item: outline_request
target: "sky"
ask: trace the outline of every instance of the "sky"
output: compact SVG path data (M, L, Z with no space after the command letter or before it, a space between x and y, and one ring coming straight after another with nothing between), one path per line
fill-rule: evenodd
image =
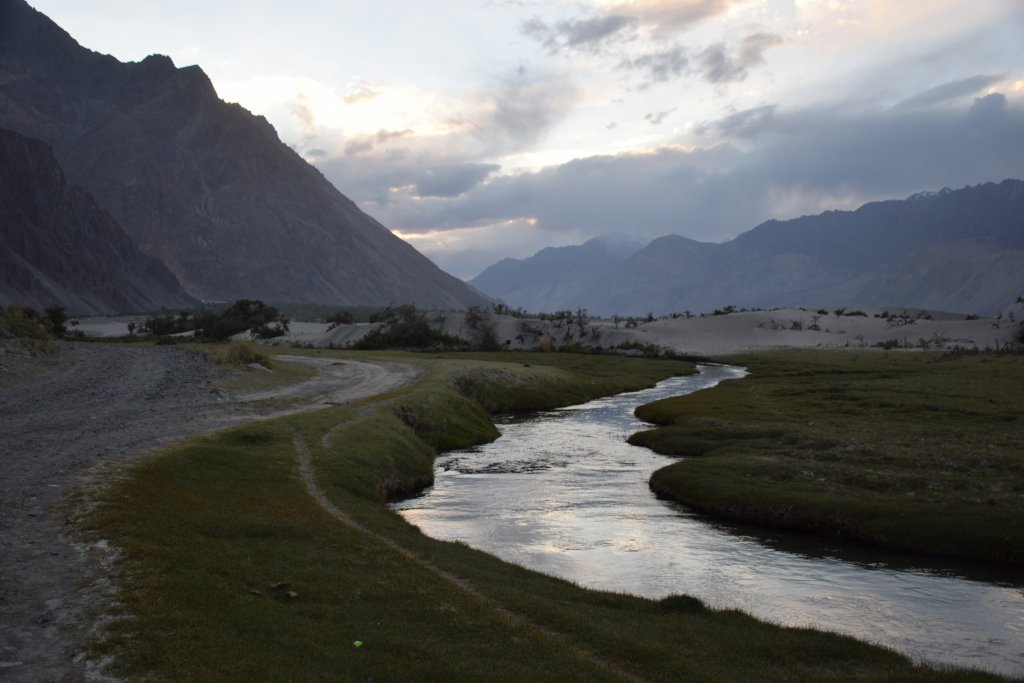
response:
M614 0L589 2L512 0L175 0L28 0L87 47L132 62L154 53L169 55L178 67L199 64L223 97L267 118L286 142L367 212L451 273L467 280L503 257L524 258L545 247L578 244L600 235L626 235L643 242L672 232L710 243L728 240L770 218L783 219L926 191L1024 176L1024 0Z

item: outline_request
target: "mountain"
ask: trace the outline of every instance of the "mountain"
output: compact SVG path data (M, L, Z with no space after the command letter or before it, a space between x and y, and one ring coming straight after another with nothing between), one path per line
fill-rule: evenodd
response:
M92 196L80 188L68 186L50 148L43 142L26 138L14 132L0 129L0 305L16 303L42 308L59 303L75 314L109 314L195 306L198 302L185 294L175 277L160 261L144 255L109 214L98 207Z
M746 307L821 306L841 305L924 308L985 314L1001 311L1024 292L1024 181L1008 180L954 190L917 194L907 199L869 203L854 211L836 211L784 221L770 220L723 244L699 243L677 235L661 237L613 267L602 265L569 273L548 282L545 297L507 283L501 291L479 282L477 288L512 305L534 310L587 308L593 314L661 314L682 310L707 311L729 305Z
M576 306L560 306L558 302L569 301L586 296L586 274L602 268L614 268L642 247L643 243L623 235L609 235L592 239L581 245L545 248L528 259L504 259L486 269L468 283L477 289L507 302L530 301L529 311L552 311Z
M145 253L163 260L191 295L206 300L257 298L275 302L314 302L344 305L406 302L428 307L461 308L486 301L478 293L446 273L361 210L283 142L266 120L221 99L199 66L176 67L168 57L156 55L128 64L81 47L62 29L21 0L0 0L0 125L49 143L71 183L85 188L112 215Z

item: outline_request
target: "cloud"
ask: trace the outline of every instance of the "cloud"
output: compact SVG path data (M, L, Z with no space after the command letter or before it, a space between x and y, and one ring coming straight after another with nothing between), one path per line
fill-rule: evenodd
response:
M958 99L972 95L1001 81L1006 75L986 75L980 74L971 77L942 84L920 92L900 102L897 107L913 108L918 107L926 107L945 102Z
M716 121L709 122L705 121L695 126L694 131L699 136L714 134L722 138L733 138L756 139L761 132L769 128L772 123L776 109L776 105L767 105L734 113Z
M658 112L650 112L645 115L643 119L654 125L660 125L666 116L676 111L676 107L671 109Z
M718 43L710 46L699 53L698 58L702 77L709 82L716 83L745 80L751 67L764 63L764 53L768 48L783 43L781 36L767 33L755 33L745 37L736 50L731 55L724 43Z
M350 85L348 92L342 98L345 103L351 105L369 101L374 99L381 95L382 91L370 85L361 82L357 82Z
M686 70L689 64L689 59L685 49L681 46L677 45L660 51L648 53L632 59L624 59L619 63L619 68L646 71L649 80L640 87L644 88L654 83L665 82L680 77Z
M382 129L373 134L368 134L353 136L344 149L344 155L349 156L365 153L390 141L406 137L413 134L412 129L407 129L400 131L391 131Z
M532 78L518 77L504 82L479 96L473 111L455 118L453 122L469 131L482 147L481 153L506 154L519 151L542 139L550 128L561 119L576 103L580 96L580 90L571 80L558 76L543 76Z
M552 53L565 49L584 49L593 51L597 50L602 42L634 24L634 19L625 15L611 14L607 15L560 21L550 25L535 16L522 24L521 30L523 34L536 40Z
M724 13L732 6L741 4L741 0L635 0L612 6L609 11L620 14L636 17L639 22L663 34L687 29L702 21Z
M420 177L415 180L415 192L418 197L454 197L460 195L476 186L487 178L490 174L499 170L500 166L493 164L471 163L454 163L425 169Z
M586 157L526 174L494 176L455 197L413 201L397 198L376 217L408 234L532 219L532 241L553 244L613 232L625 232L647 240L671 232L706 241L723 241L770 218L782 219L834 208L854 208L869 200L907 196L914 192L1024 176L1024 106L997 92L958 108L853 111L841 106L785 109L769 106L736 113L704 125L708 132L745 138L743 149L723 141L699 148L663 147L650 152ZM507 254L465 234L459 273L471 275Z

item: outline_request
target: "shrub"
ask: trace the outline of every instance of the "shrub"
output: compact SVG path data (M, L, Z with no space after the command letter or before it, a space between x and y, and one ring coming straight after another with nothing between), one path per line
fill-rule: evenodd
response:
M345 311L337 311L327 318L326 322L329 322L328 329L329 330L333 329L340 325L349 325L354 323L355 319L353 314L347 310Z
M221 314L205 313L197 316L195 323L197 336L221 341L249 329L252 338L267 339L281 336L289 330L289 320L275 308L257 300L242 299L235 302Z
M249 342L232 342L217 351L216 356L217 363L223 365L241 366L257 363L269 368L273 365L269 356L255 345Z
M168 313L150 317L141 325L142 330L154 336L162 336L178 334L194 330L196 326L196 321L188 312L183 311L176 316ZM133 330L130 325L129 332L132 334Z
M354 344L354 348L363 350L384 349L434 350L467 350L469 345L465 340L433 330L426 321L425 313L421 312L412 304L389 305L379 317L381 325L367 334Z

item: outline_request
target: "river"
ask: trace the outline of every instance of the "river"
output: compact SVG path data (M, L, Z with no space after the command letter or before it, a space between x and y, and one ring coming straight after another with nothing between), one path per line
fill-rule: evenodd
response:
M460 541L509 561L589 587L657 598L676 593L692 594L715 608L735 608L774 623L836 631L901 651L918 661L966 666L1012 675L1024 675L1024 583L1021 573L882 551L858 545L711 521L676 503L657 499L647 485L650 473L674 460L626 443L626 436L646 426L632 414L636 406L661 398L693 392L746 374L741 368L703 364L698 375L670 379L649 390L620 395L533 416L498 420L502 436L490 445L441 455L436 462L435 484L418 496L392 506L430 537Z

